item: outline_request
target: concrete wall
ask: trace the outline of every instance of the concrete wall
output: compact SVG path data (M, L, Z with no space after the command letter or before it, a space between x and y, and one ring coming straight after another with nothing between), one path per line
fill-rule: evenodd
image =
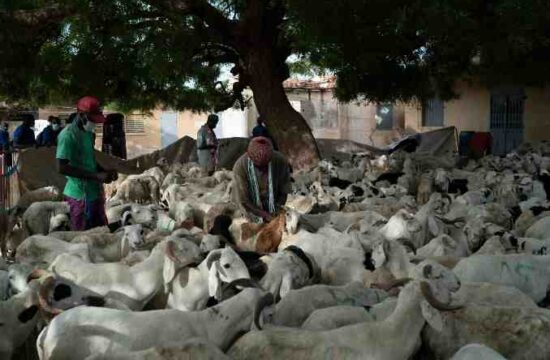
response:
M460 98L445 102L444 109L444 126L454 126L460 131L469 131L490 132L490 108L491 94L489 89L477 85L460 82L456 89ZM550 139L550 87L538 88L525 88L526 95L523 120L524 124L524 141L537 141ZM405 128L419 132L427 131L435 128L422 126L422 106L417 103L410 103L405 108Z
M444 107L444 122L445 126L455 126L461 131L488 131L490 120L490 91L481 87L464 83L459 83L456 90L460 94L459 98L445 102ZM416 102L405 105L405 128L418 132L425 132L439 127L427 127L422 125L422 107L420 103Z
M316 138L335 139L346 139L376 146L383 146L393 141L401 136L405 121L404 108L401 104L393 104L393 130L381 130L376 128L376 119L377 105L372 103L340 103L333 95L332 90L328 89L320 90L305 90L295 89L286 93L293 107L303 115Z
M530 88L526 89L527 98L525 103L524 122L524 141L531 141L550 140L550 87L545 87L543 88Z

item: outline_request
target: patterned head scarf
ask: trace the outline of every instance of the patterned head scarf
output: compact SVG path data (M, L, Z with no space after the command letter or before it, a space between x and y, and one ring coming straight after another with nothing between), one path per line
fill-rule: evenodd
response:
M250 158L256 167L264 167L268 165L272 157L273 153L273 146L271 142L268 138L264 137L254 137L250 142L248 148L247 153Z

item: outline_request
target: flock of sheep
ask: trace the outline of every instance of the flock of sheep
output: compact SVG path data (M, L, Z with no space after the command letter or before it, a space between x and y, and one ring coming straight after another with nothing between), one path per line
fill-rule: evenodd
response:
M374 359L378 360L417 359L550 359L550 313L547 293L550 287L550 218L550 143L526 145L503 158L490 156L457 167L455 159L403 152L377 157L356 153L347 160L322 160L315 169L295 174L287 205L270 224L249 224L232 197L232 173L224 169L207 178L195 164L170 164L163 160L140 175L122 176L108 190L107 215L110 225L81 232L69 231L68 207L53 186L25 193L8 220L7 232L0 236L4 260L0 259L0 359L18 358L24 349L34 348L40 359Z

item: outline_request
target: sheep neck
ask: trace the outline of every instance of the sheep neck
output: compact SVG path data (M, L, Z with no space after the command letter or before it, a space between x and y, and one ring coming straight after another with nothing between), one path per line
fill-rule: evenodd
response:
M425 323L420 306L422 296L418 284L413 283L406 286L400 293L396 307L392 314L385 320L376 322L367 322L356 325L347 326L325 333L335 342L360 351L371 351L373 346L386 348L384 358L408 358L413 351L419 340L419 335ZM394 344L399 344L398 348Z
M216 306L200 312L202 319L201 323L206 327L205 332L210 341L224 351L230 346L240 332L249 330L251 325L253 309L257 299L258 290L248 289L251 291L244 291L240 294L231 298Z
M409 277L410 272L414 267L414 265L410 263L406 252L402 246L396 246L385 265L386 269L397 279Z
M164 252L157 248L155 248L147 259L142 262L137 264L130 268L130 272L133 274L134 282L140 288L140 292L146 297L154 295L160 288L163 282L162 279L162 273L164 262Z

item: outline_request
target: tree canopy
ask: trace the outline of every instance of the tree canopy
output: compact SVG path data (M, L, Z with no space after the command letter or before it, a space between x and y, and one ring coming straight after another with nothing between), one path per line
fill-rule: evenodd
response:
M353 100L359 96L373 101L404 100L429 97L437 93L444 98L454 97L453 86L457 79L474 79L488 86L513 84L528 85L544 85L550 78L550 2L542 0L355 0L289 0L301 50L314 64L331 69L338 76L337 95L341 100Z
M541 0L173 0L1 0L0 5L0 98L29 101L36 104L67 102L83 94L93 94L126 108L150 108L160 103L179 109L218 110L243 103L242 90L250 86L256 96L269 90L260 90L261 73L254 74L255 68L263 68L263 74L281 84L290 74L287 58L294 53L304 61L291 65L292 69L308 72L308 68L327 69L338 76L337 94L340 99L348 101L359 97L377 101L402 100L430 96L437 92L444 97L453 96L452 87L456 79L472 77L490 84L505 83L542 84L550 74L550 2ZM236 84L218 81L221 69L226 66L239 78Z

